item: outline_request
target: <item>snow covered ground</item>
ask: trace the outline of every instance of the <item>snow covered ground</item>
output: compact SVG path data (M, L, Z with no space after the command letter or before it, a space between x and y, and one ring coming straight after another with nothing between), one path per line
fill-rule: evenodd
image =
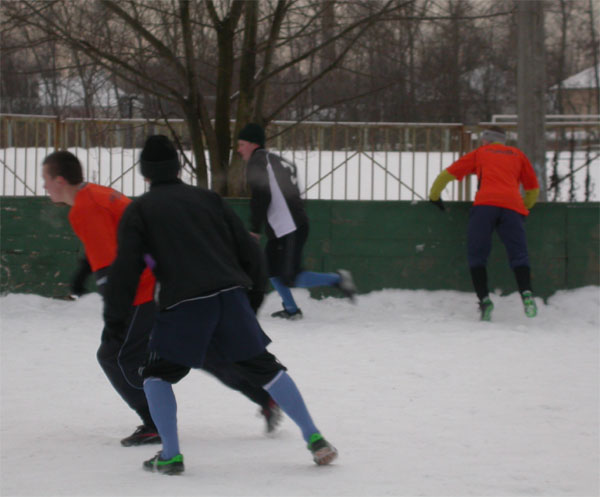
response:
M101 329L101 300L96 294L71 302L14 294L1 297L1 496L541 496L597 496L599 492L599 358L600 288L589 287L557 293L540 306L538 318L526 319L517 294L494 298L496 309L491 323L479 323L472 293L387 290L360 296L356 307L341 299L312 300L306 290L295 290L306 319L287 323L269 316L280 304L274 293L268 296L260 316L264 328L275 342L269 349L278 355L300 387L318 426L340 451L340 458L330 467L315 467L294 423L286 418L275 436L266 436L255 406L202 372L193 372L176 387L182 450L187 471L179 478L145 473L140 463L154 454L157 446L122 448L118 439L130 433L139 421L109 386L94 358Z

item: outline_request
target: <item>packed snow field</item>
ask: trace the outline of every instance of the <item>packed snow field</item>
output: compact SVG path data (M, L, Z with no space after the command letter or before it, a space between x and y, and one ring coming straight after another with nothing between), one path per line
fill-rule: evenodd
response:
M280 305L278 298L270 293L260 313L261 324L274 341L270 348L290 370L323 434L339 449L340 457L332 466L315 467L295 425L287 417L273 436L265 436L263 420L255 415L258 408L205 373L194 371L175 387L182 451L187 469L183 475L171 477L142 471L142 461L153 456L159 446L123 448L119 443L139 422L109 385L95 359L102 324L100 296L93 294L72 302L15 294L1 297L1 496L546 496L597 496L599 492L599 358L600 288L588 287L554 294L545 304L538 299L539 313L535 319L525 318L518 295L493 296L496 307L491 324L479 322L472 293L387 290L360 296L357 305L335 298L314 301L305 290L294 290L306 318L292 323L269 317Z

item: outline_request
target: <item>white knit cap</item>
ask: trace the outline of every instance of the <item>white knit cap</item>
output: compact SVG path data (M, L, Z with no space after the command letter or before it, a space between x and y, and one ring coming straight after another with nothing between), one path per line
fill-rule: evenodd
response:
M495 130L489 129L485 129L481 135L481 139L491 143L494 142L498 142L504 144L506 141L506 134L502 131Z

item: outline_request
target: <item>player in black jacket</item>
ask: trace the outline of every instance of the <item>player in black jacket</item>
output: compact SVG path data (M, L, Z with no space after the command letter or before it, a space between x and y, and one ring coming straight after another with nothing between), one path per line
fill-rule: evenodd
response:
M233 365L250 382L265 389L286 414L299 426L316 463L329 464L337 455L337 450L324 439L314 424L298 390L285 368L265 347L271 342L259 325L254 311L262 302L266 277L259 245L248 233L240 219L220 196L213 192L183 184L178 178L179 163L174 146L164 135L148 137L140 158L142 175L151 181L150 191L133 201L124 212L119 228L117 256L111 267L106 288L104 317L108 332L121 333L147 254L155 261L154 272L159 286L157 315L150 339L150 358L143 371L145 391L152 416L163 442L162 451L143 464L145 469L170 474L183 472L183 457L180 453L176 419L176 404L172 386L187 374L190 368L202 366L207 350Z
M283 310L275 312L271 316L295 320L302 318L302 312L293 297L289 287L301 287L332 286L337 287L348 297L352 299L357 291L350 272L342 269L334 273L320 273L302 270L303 248L308 238L309 224L297 183L296 166L283 158L265 150L265 132L259 124L249 123L238 134L238 152L247 163L246 170L247 184L251 192L250 208L251 212L251 234L259 240L263 225L268 239L265 249L271 283L282 299Z

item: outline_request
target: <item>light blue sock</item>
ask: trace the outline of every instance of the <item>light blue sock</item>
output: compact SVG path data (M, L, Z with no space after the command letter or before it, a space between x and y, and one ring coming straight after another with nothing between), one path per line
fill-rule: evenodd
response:
M311 435L319 432L314 423L309 413L301 395L293 380L285 371L281 371L273 380L263 387L281 408L298 426L301 429L304 440L308 443Z
M295 286L303 288L310 288L320 286L334 286L340 283L340 276L336 273L322 273L307 271L303 271L298 274L294 282Z
M291 292L289 288L285 285L283 283L279 277L271 277L270 280L271 284L281 297L284 308L291 314L297 312L298 308L293 297Z
M176 401L171 384L158 378L151 377L146 379L143 384L149 407L152 418L157 428L162 441L162 459L169 460L180 453L177 429L177 417L176 419L177 406Z

